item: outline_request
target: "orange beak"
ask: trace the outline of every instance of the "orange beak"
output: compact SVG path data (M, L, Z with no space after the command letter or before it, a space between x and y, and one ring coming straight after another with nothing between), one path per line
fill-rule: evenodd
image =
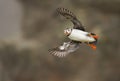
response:
M95 46L97 45L91 44L87 44L94 50L96 50L97 47Z
M65 31L64 32L64 33L66 36L70 34L69 32Z

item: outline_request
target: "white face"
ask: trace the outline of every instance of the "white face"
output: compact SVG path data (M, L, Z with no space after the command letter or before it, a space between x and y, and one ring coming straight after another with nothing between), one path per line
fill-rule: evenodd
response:
M64 30L64 34L68 36L69 35L71 34L72 30L73 29L69 28Z

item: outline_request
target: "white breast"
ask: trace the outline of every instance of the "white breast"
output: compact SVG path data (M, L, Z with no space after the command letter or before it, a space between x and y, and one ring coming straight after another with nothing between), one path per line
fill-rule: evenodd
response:
M87 36L88 32L82 31L77 29L73 29L71 33L68 37L72 40L83 42L92 42L96 40L92 37Z

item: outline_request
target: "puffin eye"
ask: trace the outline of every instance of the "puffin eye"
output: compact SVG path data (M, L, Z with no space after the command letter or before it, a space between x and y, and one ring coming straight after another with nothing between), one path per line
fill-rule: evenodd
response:
M71 29L68 30L71 31Z

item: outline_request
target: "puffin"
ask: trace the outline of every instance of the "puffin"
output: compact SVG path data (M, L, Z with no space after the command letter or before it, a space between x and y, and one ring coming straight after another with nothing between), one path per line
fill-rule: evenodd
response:
M67 28L64 30L64 34L68 39L69 37L69 41L67 42L63 42L63 44L59 46L49 50L50 54L60 57L64 57L69 54L70 54L78 49L79 49L81 43L84 43L89 46L94 50L96 50L96 46L98 39L98 35L94 34L96 33L90 32L85 31L85 28L84 27L74 14L69 10L64 8L58 8L57 7L56 12L72 22L73 23L73 27L71 28Z

